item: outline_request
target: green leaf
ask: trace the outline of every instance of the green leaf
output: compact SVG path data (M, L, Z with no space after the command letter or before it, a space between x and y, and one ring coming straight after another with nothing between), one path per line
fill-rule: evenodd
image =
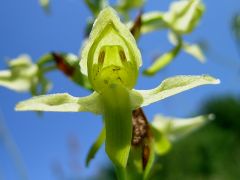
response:
M169 11L166 13L165 13L163 18L164 20L172 30L181 34L184 34L192 32L192 31L196 26L201 18L205 8L201 1L202 0L182 0L172 3L172 4Z
M149 90L136 90L137 92L141 94L143 98L143 102L142 106L146 106L153 103L179 93L193 88L198 86L210 84L219 84L220 80L207 75L197 76L188 76L180 75L182 76L177 76L166 79L157 87L153 89Z
M129 93L127 89L118 85L113 85L104 90L100 97L104 105L104 118L106 130L106 151L109 157L116 167L121 169L126 167L130 150L131 145L132 133L132 113L130 100Z
M181 118L169 117L161 115L156 115L153 120L152 125L155 129L172 142L177 140L193 132L201 127L211 120L215 119L214 118L214 115L210 114L211 115L205 115L189 118Z
M81 112L79 111L92 112L98 114L102 113L102 108L100 103L99 100L99 94L94 92L94 93L88 96L80 98L76 97L74 97L66 93L62 93L56 94L37 96L32 98L28 100L23 101L17 104L15 110L20 111L42 111L63 112Z
M84 47L82 51L80 64L82 73L89 76L88 77L93 88L98 92L101 92L105 87L112 83L120 83L129 89L132 89L136 82L138 74L138 69L142 63L141 59L141 55L134 38L127 27L127 26L122 23L116 13L112 8L108 7L101 11L93 26L90 36Z
M95 155L100 148L104 142L106 137L106 133L105 128L104 126L103 128L97 139L91 147L88 153L86 160L86 166L88 166L90 162L95 156Z

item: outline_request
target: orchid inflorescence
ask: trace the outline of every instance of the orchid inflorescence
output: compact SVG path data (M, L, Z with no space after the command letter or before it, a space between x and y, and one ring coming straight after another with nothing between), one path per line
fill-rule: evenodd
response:
M218 84L219 80L207 75L195 76L177 76L166 79L156 88L148 90L137 90L133 89L136 83L138 77L139 69L142 64L141 54L134 39L127 26L122 23L115 12L110 6L101 11L94 23L90 36L83 48L80 63L80 68L82 73L87 76L94 91L91 95L84 97L74 97L66 93L37 96L21 102L17 104L16 111L44 111L67 112L75 112L86 111L102 115L104 120L104 129L100 138L101 140L106 139L105 149L109 157L119 171L118 177L124 179L127 175L123 173L126 166L129 166L129 155L133 148L131 144L133 131L132 118L132 111L148 105L189 89L202 85L211 84ZM154 125L149 127L153 129L153 135L158 128Z

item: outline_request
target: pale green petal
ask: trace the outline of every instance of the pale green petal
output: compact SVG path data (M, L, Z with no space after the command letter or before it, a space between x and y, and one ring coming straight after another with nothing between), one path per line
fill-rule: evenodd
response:
M31 58L27 55L21 55L16 58L9 61L8 60L8 64L9 70L4 70L0 71L0 86L2 86L18 92L23 92L30 91L30 90L35 82L36 82L37 78L38 67L34 64L32 63Z
M174 59L178 54L180 52L182 45L181 47L181 42L180 44L176 46L171 50L168 52L162 55L156 59L152 65L143 72L145 75L149 75L150 76L156 74L157 72L165 67L174 60Z
M63 112L81 112L79 111L92 112L98 114L102 112L101 105L99 101L99 95L98 93L94 93L88 96L80 98L76 97L74 97L66 93L58 93L60 94L56 94L37 96L32 98L28 100L23 101L17 104L15 110L20 111L42 111Z
M106 137L106 133L105 128L104 126L101 132L94 143L91 147L88 153L86 160L86 166L88 166L90 162L95 156L95 155L100 148L104 142Z
M168 97L179 93L193 88L198 86L210 84L219 84L220 80L207 75L197 76L188 76L180 75L182 76L177 76L169 78L165 80L157 87L153 89L149 90L136 90L137 92L141 94L143 98L143 102L142 106L146 106L150 104L166 98Z
M31 85L29 80L22 78L24 79L18 78L17 80L17 78L12 76L12 73L8 70L2 70L4 71L0 71L0 86L2 86L15 91L21 92L25 92L29 90Z
M201 127L211 120L215 119L214 118L214 115L210 114L211 115L206 115L189 118L179 118L171 117L160 115L156 115L153 120L152 125L154 128L165 136L171 141L174 141L185 136Z
M151 128L154 136L154 141L155 152L159 155L163 155L167 153L171 148L173 142L185 136L198 129L214 118L214 116L212 115L206 115L189 118L181 118L169 117L161 115L156 115L153 120Z
M198 44L192 44L184 43L183 46L183 50L187 53L191 55L201 62L201 63L205 63L206 61L206 59L202 50Z
M201 62L201 63L205 63L206 59L203 52L201 48L198 44L190 44L186 42L182 42L182 49L187 53L191 55ZM177 34L174 34L176 33L170 31L168 34L168 38L171 43L176 46L178 43L179 42Z
M130 90L132 91L129 91L129 93L131 104L131 109L134 110L140 107L143 102L143 99L142 95L138 92L134 90Z
M20 55L16 58L9 61L8 60L8 64L10 68L17 67L27 67L32 65L32 61L29 55L25 54L21 54L23 55Z

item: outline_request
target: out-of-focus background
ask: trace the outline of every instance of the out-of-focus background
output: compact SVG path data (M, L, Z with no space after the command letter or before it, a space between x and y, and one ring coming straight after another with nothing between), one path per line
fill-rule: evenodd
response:
M144 89L156 87L164 78L176 75L192 75L209 74L220 79L222 84L215 86L203 86L159 102L144 109L149 120L159 113L172 116L185 117L206 113L213 113L217 116L215 120L194 134L176 143L168 155L159 158L159 164L153 177L165 179L223 179L240 179L240 101L239 97L240 91L240 40L234 35L233 22L240 10L240 2L236 0L223 0L221 1L204 1L206 11L197 29L186 39L190 42L201 42L205 49L207 60L206 64L201 64L190 56L182 53L166 68L153 77L140 76L136 89ZM47 113L39 114L32 112L14 112L15 103L30 97L28 93L19 94L4 88L0 86L0 179L20 179L20 177L35 180L64 178L69 179L104 179L111 178L111 168L103 147L87 169L84 164L87 152L100 131L102 126L101 117L86 113ZM81 44L84 38L84 29L90 13L82 0L65 0L59 1L53 0L51 4L51 12L48 16L40 7L38 1L27 0L23 1L11 0L1 1L0 12L0 69L6 69L6 61L26 52L35 60L47 52L56 51L71 52L79 55ZM166 37L167 31L149 33L140 39L139 44L143 58L143 68L150 66L152 59L160 52L165 52L170 46ZM90 93L70 81L61 72L48 73L48 78L55 84L50 93L56 93L67 92L74 96L84 96ZM144 7L145 12L152 10L167 10L171 1L155 1L149 0ZM133 12L133 18L137 12Z

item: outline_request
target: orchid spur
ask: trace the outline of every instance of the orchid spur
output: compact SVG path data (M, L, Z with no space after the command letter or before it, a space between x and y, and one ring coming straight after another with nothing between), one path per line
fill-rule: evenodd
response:
M91 95L84 97L74 97L66 93L39 96L17 103L16 110L21 111L44 111L67 112L75 112L86 111L103 115L106 137L106 141L105 148L108 155L111 160L117 168L122 169L126 168L131 147L132 131L132 111L140 107L146 106L163 99L181 92L201 85L212 84L218 84L219 80L207 75L197 76L178 76L166 79L156 88L149 90L137 90L133 89L136 83L139 71L139 67L142 65L141 54L134 38L127 27L121 22L116 13L110 6L101 11L93 26L90 36L82 50L80 65L82 73L88 76L88 78L94 91Z

